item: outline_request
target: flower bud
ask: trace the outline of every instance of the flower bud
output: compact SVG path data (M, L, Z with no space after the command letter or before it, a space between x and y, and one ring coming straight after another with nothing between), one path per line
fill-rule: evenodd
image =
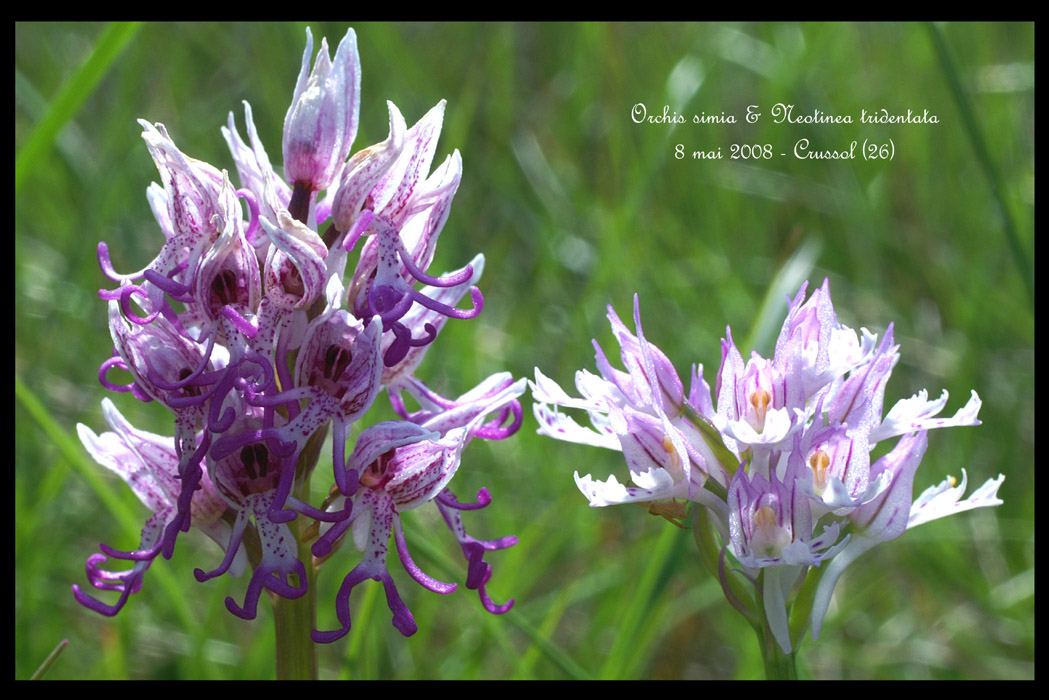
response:
M350 29L338 46L334 61L330 60L326 39L322 39L322 44L312 71L308 70L313 44L312 35L307 28L307 43L293 98L284 122L283 149L285 176L289 184L305 183L313 191L324 190L334 181L348 156L357 132L359 107L360 69L355 33Z

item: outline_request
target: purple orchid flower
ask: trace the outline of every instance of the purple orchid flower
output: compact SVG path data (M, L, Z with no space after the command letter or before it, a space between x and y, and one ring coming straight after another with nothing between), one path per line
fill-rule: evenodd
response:
M518 541L512 536L490 541L479 541L467 535L461 521L461 511L486 507L492 501L486 489L479 492L477 504L461 504L447 486L460 466L463 449L473 437L486 437L485 419L515 402L525 389L524 380L507 384L501 375L487 381L467 398L419 423L407 421L381 423L365 430L358 439L348 465L359 474L360 489L347 498L353 501L352 515L329 528L312 547L315 557L326 557L352 525L354 542L363 553L362 561L345 577L336 599L336 613L341 627L332 631L315 631L313 637L316 642L331 642L345 635L350 629L349 597L354 587L368 578L383 583L395 627L407 637L418 629L410 612L402 600L387 567L389 540L392 531L400 560L411 578L427 589L444 594L454 591L457 585L440 582L421 571L410 556L402 529L401 514L433 502L455 535L468 562L467 588L477 590L487 611L500 615L511 608L513 600L498 606L487 595L485 587L492 569L484 560L484 552L510 547Z
M122 478L153 514L145 523L137 550L122 552L103 544L101 548L102 554L93 554L87 561L87 576L96 589L120 591L120 597L114 605L107 605L85 593L77 585L73 586L74 595L81 604L106 616L113 616L125 605L130 595L139 591L146 571L161 550L165 528L177 516L177 502L180 491L178 466L179 462L170 438L135 429L108 398L102 402L103 413L112 431L98 435L82 424L76 426L82 443L96 461ZM192 496L191 505L194 525L223 547L231 528L221 519L228 506L204 471ZM233 575L240 575L246 564L244 553L232 552L227 570ZM131 570L116 572L99 568L109 558L133 562Z
M207 573L200 569L195 570L196 580L203 582L225 573L238 552L249 518L253 518L262 547L262 555L249 583L244 605L239 605L231 598L227 598L226 605L230 612L244 619L255 619L258 600L264 588L286 598L297 598L306 593L306 567L298 558L297 544L286 524L272 521L269 514L276 504L282 480L287 471L287 461L284 455L270 451L265 442L256 442L214 460L209 465L217 490L237 514L226 548L227 555L217 569ZM297 511L321 521L335 521L350 516L348 511L328 514L314 508L292 496L285 496L284 502ZM243 412L232 429L237 432L249 432L261 426L263 410L252 407Z
M483 296L475 286L468 286L472 304L469 310L458 309L414 287L418 281L437 289L457 288L475 277L471 266L440 277L432 277L427 271L461 177L462 161L457 150L427 178L443 119L444 105L442 101L408 131L395 159L391 157L400 138L396 132L404 123L391 107L390 147L377 150L375 162L355 168L355 179L347 181L343 192L337 194L336 222L352 226L352 235L346 235L343 247L350 251L361 235L370 234L348 289L348 302L356 316L362 319L377 315L382 319L384 332L392 333L394 339L383 353L386 367L397 365L411 350L432 343L437 334L437 325L423 321L421 337L402 320L417 303L446 318L474 319L483 309ZM383 174L361 202L361 195L380 170ZM358 214L356 206L365 207Z

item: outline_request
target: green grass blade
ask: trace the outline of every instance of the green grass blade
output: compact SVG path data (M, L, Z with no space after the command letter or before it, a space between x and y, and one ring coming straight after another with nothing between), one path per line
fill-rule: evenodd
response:
M15 379L15 392L16 398L67 460L74 466L103 503L107 511L115 518L122 528L130 533L137 533L143 521L129 509L125 503L113 490L95 467L81 453L80 445L56 423L44 406L16 374Z
M653 544L651 555L646 563L633 597L631 604L624 606L624 613L615 644L600 672L600 679L617 679L623 676L623 670L633 666L628 657L645 654L635 643L642 625L652 608L652 598L655 593L660 576L671 556L676 539L681 533L675 528L665 527Z
M85 102L108 72L122 51L134 37L140 28L141 22L114 23L107 26L95 42L95 46L82 65L68 77L58 91L41 120L37 123L16 156L15 171L15 192L17 196L29 173L48 153L57 134L65 124L74 118Z
M525 634L540 651L553 663L566 673L568 677L574 680L590 680L592 676L566 652L545 634L533 625L521 614L510 613L505 616L506 621Z
M796 252L785 262L769 285L754 323L741 347L745 358L750 350L756 350L767 356L771 356L773 348L774 336L780 329L787 305L785 297L793 298L803 281L809 278L819 256L821 245L817 239L807 238ZM807 297L820 287L822 280L809 280Z
M41 680L47 672L55 663L62 652L69 644L68 639L63 639L45 660L31 677L30 680Z
M532 623L524 619L524 615L512 610L495 618L507 622L523 632L549 660L564 671L572 679L590 679L590 674L571 658L572 657L555 643L540 633ZM416 531L409 531L405 533L412 551L416 551L429 558L444 572L451 573L457 569L456 564L427 537L421 536ZM506 636L505 628L500 624L487 624L486 629L495 637ZM487 621L492 621L492 616L486 616Z
M535 630L536 636L529 635L533 642L525 652L520 655L520 659L515 668L513 676L515 680L527 679L532 677L533 668L543 652L542 647L553 635L570 601L573 585L563 587L548 607L547 612L539 626ZM586 676L574 675L576 679L588 677L588 673ZM574 660L567 658L574 665Z
M1014 222L1005 200L1004 188L965 91L962 86L954 63L941 30L936 23L928 22L926 26L962 117L964 126L982 169L989 182L992 193L998 205L1009 245L1025 284L1029 299L1033 311L1034 293L1033 267L1021 242Z

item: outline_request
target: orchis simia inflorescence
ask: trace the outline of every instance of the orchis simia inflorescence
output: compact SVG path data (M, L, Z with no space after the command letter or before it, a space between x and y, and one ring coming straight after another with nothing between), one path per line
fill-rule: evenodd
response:
M613 475L604 482L576 472L575 481L592 506L649 502L654 513L680 512L674 505L692 504L697 544L707 566L720 580L728 600L789 657L809 624L817 638L836 583L845 567L868 549L922 523L973 508L1001 504L996 494L1004 475L988 481L965 500L966 471L958 484L950 477L912 500L913 478L927 446L927 431L937 428L979 425L980 400L976 393L952 418L939 417L949 395L930 400L925 389L882 414L886 383L899 357L890 324L880 341L864 328L859 335L836 318L827 281L806 300L806 284L792 300L771 360L754 353L746 363L727 329L713 395L700 366L693 366L688 393L666 355L643 337L638 298L634 299L635 336L609 306L608 315L626 371L615 369L595 340L598 375L579 369L574 380L581 398L574 398L536 368L532 392L540 435L622 451L634 485L623 485ZM894 447L872 464L871 451L879 442L896 439ZM578 425L562 408L585 410L593 428Z
M456 271L440 275L428 271L463 170L458 150L431 171L444 114L443 100L409 128L397 107L388 102L389 134L386 140L350 155L357 132L361 78L355 33L348 30L331 59L325 39L311 68L313 40L310 30L282 137L283 172L274 168L256 130L250 105L244 103L245 142L231 113L223 131L241 187L235 187L228 172L185 155L163 125L141 121L143 137L161 177L146 193L164 242L155 258L137 272L117 272L105 243L98 244L98 261L111 284L99 294L108 303L113 352L98 373L105 388L164 405L173 414L173 433L164 437L137 430L107 398L102 409L111 430L98 435L81 424L79 437L96 460L123 478L151 511L137 549L123 552L105 545L87 560L87 579L96 590L116 592L115 602L104 602L73 585L77 601L104 615L115 615L142 586L146 571L157 556L172 557L180 534L198 527L221 546L226 554L195 569L198 582L251 570L242 602L227 597L226 607L239 618L254 619L262 591L293 600L308 593L307 569L334 556L350 532L362 555L345 577L335 603L336 630L312 630L314 641L331 642L350 630L349 594L365 578L383 583L396 628L408 636L418 629L386 566L390 537L409 576L430 590L449 594L457 585L433 580L411 560L400 514L431 503L447 524L466 558L466 584L492 613L506 612L514 601L496 605L485 590L492 571L484 555L516 544L514 536L483 542L466 534L462 512L484 508L493 498L482 488L475 502L460 502L449 486L471 439L499 440L514 434L522 422L519 398L527 385L505 373L493 375L455 400L439 395L416 377L416 371L448 319L476 318L484 303L477 285L485 263L481 254ZM310 505L307 486L328 431L332 436L329 498ZM347 453L351 427L365 416L383 390L401 419L366 427ZM312 521L299 542L289 525L301 517ZM123 569L103 569L108 559L124 562ZM351 253L356 253L355 267L346 275ZM122 369L132 380L113 378Z

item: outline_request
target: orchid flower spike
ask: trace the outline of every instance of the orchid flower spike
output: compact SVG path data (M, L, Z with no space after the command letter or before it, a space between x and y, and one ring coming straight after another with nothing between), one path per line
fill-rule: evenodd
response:
M937 428L979 425L980 400L976 392L951 418L938 417L948 402L947 391L932 401L924 389L883 412L887 383L900 355L891 323L880 339L865 328L858 333L840 322L831 301L829 280L806 298L807 282L787 304L787 313L771 359L752 352L746 362L727 328L712 397L700 365L694 365L688 395L666 355L645 339L635 296L635 336L609 308L609 317L626 371L615 368L595 340L597 375L582 369L574 375L578 397L570 395L537 368L531 386L539 435L623 452L632 485L621 484L615 475L603 480L576 472L574 481L592 506L645 503L653 514L685 513L692 502L697 521L711 524L696 535L706 567L719 578L728 600L755 625L768 631L783 654L791 654L808 626L817 638L836 584L846 567L875 545L898 537L910 527L957 512L1000 504L997 493L1004 476L989 480L963 501L967 474L958 486L952 477L911 500L914 477L929 444L927 432ZM871 464L871 451L885 440L897 440L886 455ZM728 579L737 573L754 586L750 598ZM586 412L591 428L581 425L563 409ZM803 589L809 605L793 605Z
M485 260L479 253L465 266L440 276L428 270L464 170L458 149L431 171L446 105L443 99L410 129L395 104L388 102L389 138L351 155L359 123L361 71L355 32L348 29L331 58L326 38L315 57L310 29L282 134L283 169L275 169L258 132L250 104L244 103L245 140L231 112L223 131L241 187L232 185L229 171L186 156L162 124L141 121L144 141L160 175L146 194L160 233L158 255L137 272L117 272L104 242L97 247L98 262L111 287L98 292L107 305L112 346L98 371L104 388L164 406L173 422L166 436L137 431L106 398L102 409L111 430L100 435L78 425L81 440L95 460L123 478L151 511L136 548L125 552L106 545L86 560L90 586L117 598L107 603L73 585L75 600L101 614L114 615L141 589L146 572L158 554L170 559L181 534L197 527L221 545L225 556L194 571L198 583L251 569L244 595L226 598L226 608L238 618L255 619L263 593L290 599L309 595L317 564L304 543L310 541L317 557L333 556L351 527L362 554L344 579L335 604L339 630L313 633L319 641L333 641L349 631L349 592L365 577L383 581L398 630L410 635L417 627L385 566L391 533L409 576L431 590L446 594L455 588L424 575L408 554L400 518L407 512L431 503L452 532L466 560L466 584L494 614L513 605L493 603L485 589L492 571L484 556L517 543L513 535L486 542L467 535L461 513L486 507L493 498L482 488L475 503L460 502L449 488L469 441L507 439L521 427L524 381L499 372L456 399L443 397L417 376L447 319L475 319L484 307L478 287ZM332 443L326 501L313 505L302 497L328 438ZM401 421L382 422L371 409L384 389ZM103 567L113 559L128 562L125 569ZM358 257L346 277L351 252ZM470 309L456 306L469 295Z

